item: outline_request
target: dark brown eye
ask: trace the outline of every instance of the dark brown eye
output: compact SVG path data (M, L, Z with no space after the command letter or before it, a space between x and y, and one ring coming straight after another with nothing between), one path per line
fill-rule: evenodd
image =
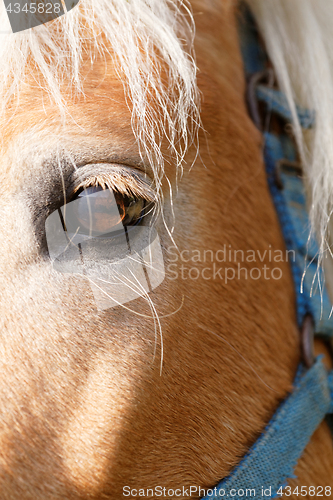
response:
M145 205L145 199L124 195L118 192L100 187L88 187L79 192L73 200L66 206L61 209L66 227L66 232L84 234L91 236L98 236L123 229L123 227L132 226L138 224L142 218Z

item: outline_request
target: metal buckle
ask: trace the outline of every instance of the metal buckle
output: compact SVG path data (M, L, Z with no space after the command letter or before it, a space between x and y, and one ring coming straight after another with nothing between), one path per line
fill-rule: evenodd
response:
M304 363L307 368L311 368L313 366L315 358L314 349L314 321L312 315L308 313L304 317L301 329L301 352L302 358Z
M271 67L263 71L255 73L251 75L247 82L246 99L248 106L249 113L254 123L259 131L263 132L264 129L259 109L258 100L256 93L256 88L260 82L266 81L269 87L273 87L275 80L274 70Z

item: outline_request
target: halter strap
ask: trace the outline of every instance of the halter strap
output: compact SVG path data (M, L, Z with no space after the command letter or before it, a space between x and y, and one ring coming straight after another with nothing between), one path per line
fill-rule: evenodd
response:
M243 500L245 489L252 490L251 498L273 498L280 494L290 478L295 478L294 469L298 462L313 434L326 416L333 413L333 371L327 372L320 355L308 370L302 363L298 368L294 383L294 390L281 404L261 435L231 474L219 483L211 495L207 495L203 500L221 500L228 497L237 500ZM310 225L307 212L304 186L299 174L298 158L293 140L285 132L279 135L269 132L264 132L264 155L268 184L280 222L287 250L294 253L290 261L295 286L297 321L300 329L306 317L312 316L316 334L327 339L333 339L333 318L330 314L332 306L325 288L314 287L314 283L323 283L323 276L317 262L318 248L316 241L310 237ZM289 122L293 120L286 98L280 91L260 84L261 77L267 66L267 57L258 40L258 34L251 14L247 10L242 12L239 30L245 70L248 80L254 75L255 84L251 91L252 95L266 105L269 112L275 113ZM314 113L297 106L297 111L300 123L303 128L310 128L314 123ZM255 118L258 123L258 113L254 112ZM236 495L239 490L243 493Z
M290 261L295 286L296 298L297 321L300 328L306 314L311 314L314 320L315 334L326 339L333 338L333 324L332 305L324 284L324 277L317 258L319 251L318 246L314 238L310 233L310 225L307 210L304 184L296 164L298 157L294 141L287 133L283 132L278 135L264 130L264 156L267 178L270 190L279 219L287 250L294 252ZM274 112L288 123L292 123L292 117L286 97L281 91L261 83L262 76L269 73L268 58L260 42L256 24L248 8L244 4L239 17L239 27L240 43L246 79L249 83L250 95L250 107L254 120L257 125L256 109L253 110L253 104L256 100L265 104L268 117ZM313 112L298 106L296 110L300 124L304 129L310 128L314 125L315 117Z
M216 494L206 496L203 500L218 500L228 497L237 500L244 500L244 495L234 495L237 491L250 489L255 491L251 498L262 498L262 488L271 490L271 495L264 498L274 498L278 490L287 484L287 479L295 477L294 469L298 461L316 428L320 425L326 414L333 412L333 371L329 376L319 356L311 369L307 370L302 366L298 369L292 394L282 403L264 431L239 464L228 477L218 484L216 488Z

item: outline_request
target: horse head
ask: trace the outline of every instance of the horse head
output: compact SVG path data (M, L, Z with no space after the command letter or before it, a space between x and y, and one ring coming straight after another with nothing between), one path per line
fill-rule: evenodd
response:
M168 488L211 487L230 472L258 436L279 403L289 392L300 355L292 279L281 231L267 186L261 153L262 137L249 118L244 99L245 84L233 2L193 0L191 6L175 1L83 1L67 15L27 31L4 36L0 62L3 79L1 85L1 163L2 195L0 200L1 272L0 490L2 499L68 499L116 498L159 485ZM125 299L120 299L107 273L119 256L114 250L116 236L103 228L106 190L114 207L121 207L128 220L128 233L122 244L138 245L149 262L150 239L144 240L144 229L154 232L156 258L149 269L139 268L145 277L157 266L164 279L145 289L136 270L126 261L118 275L126 274ZM91 214L92 201L76 216L82 222L85 216L89 230L79 243L70 239L57 254L55 224L66 224L71 208L94 195L100 210ZM92 219L95 241L100 237L98 251L89 242ZM76 252L59 259L56 255L67 252L70 244Z

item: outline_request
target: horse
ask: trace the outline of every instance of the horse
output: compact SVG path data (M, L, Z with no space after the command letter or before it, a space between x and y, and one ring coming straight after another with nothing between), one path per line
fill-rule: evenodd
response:
M291 391L301 354L292 276L279 223L267 185L262 155L262 136L250 119L244 98L245 82L236 18L238 3L230 0L193 0L189 3L176 0L83 0L70 12L50 22L19 33L1 34L1 178L4 183L0 200L1 224L1 334L0 497L4 500L100 499L142 496L148 489L154 499L173 489L180 498L201 498L200 489L212 488L231 472L263 431L278 406ZM89 188L98 197L98 187L117 192L117 204L126 208L141 199L157 232L165 270L164 281L147 293L113 307L98 307L92 281L93 258L87 258L88 275L52 266L50 245L46 234L47 220ZM295 116L294 131L302 157L310 164L308 172L313 222L326 235L330 176L330 94L329 23L332 7L321 1L317 9L312 1L250 0L250 4L280 82L293 108L296 102L316 110L318 123L313 136L302 136ZM329 427L324 420L313 435L288 485L302 487L332 485L333 451ZM252 272L258 265L267 267L268 276ZM258 255L255 262L243 258L240 266L236 256ZM9 28L4 7L1 13L2 27ZM324 351L324 344L317 343L317 352Z

